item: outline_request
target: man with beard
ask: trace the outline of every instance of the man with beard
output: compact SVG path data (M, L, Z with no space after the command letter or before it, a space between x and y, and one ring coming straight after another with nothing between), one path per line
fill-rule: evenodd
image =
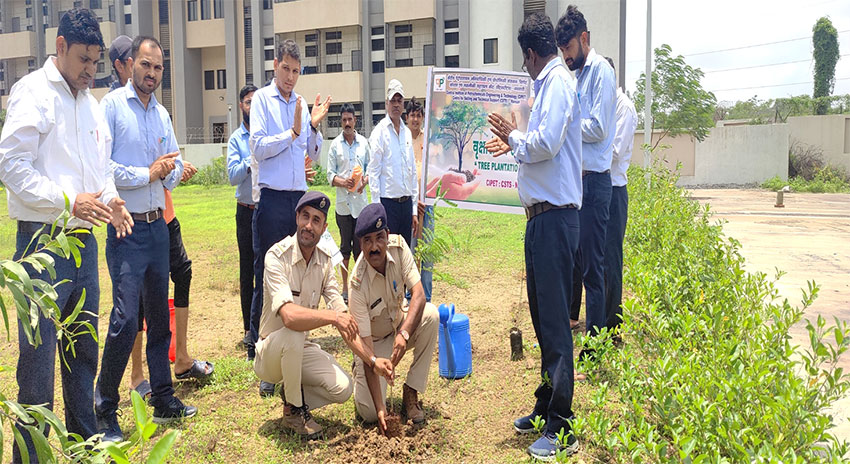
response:
M359 241L354 237L355 221L367 203L367 196L364 189L368 183L367 171L369 162L369 148L367 139L355 131L356 121L354 106L347 102L340 110L343 132L332 141L328 156L328 180L331 185L337 187L336 207L335 214L341 237L340 249L343 259L341 271L343 282L343 300L348 303L348 279L349 259L353 252L355 262L360 254ZM354 174L359 167L360 175Z
M436 307L426 302L424 292L411 250L401 236L389 233L387 216L383 205L374 203L365 207L357 221L355 234L360 242L362 253L352 272L350 309L359 329L359 335L363 345L377 356L390 357L394 369L408 350L412 348L413 359L403 387L403 411L414 424L422 424L426 418L418 395L426 389L430 363L437 341L439 317ZM381 433L386 431L386 381L380 378L365 358L355 359L355 409L366 422L377 422ZM411 296L409 307L404 306L406 289L410 290Z
M241 89L240 94L239 107L242 114L242 124L233 132L228 141L227 170L230 184L236 186L236 232L239 257L240 295L244 334L242 345L247 348L251 344L250 331L250 321L251 301L253 290L253 264L254 260L253 247L252 219L255 208L252 192L252 180L251 155L249 146L250 126L250 109L254 93L257 89L254 85L249 84Z
M96 17L90 10L74 8L63 15L58 26L56 42L57 56L48 57L42 68L27 75L12 87L8 103L8 114L0 139L0 180L7 189L8 214L17 224L15 260L31 253L40 230L46 233L65 209L66 201L70 202L72 215L67 224L68 230L87 229L109 222L112 233L122 236L131 232L132 220L119 197L109 170L110 133L96 100L88 88L96 70L104 44ZM70 331L57 339L56 325L40 314L30 322L39 333L43 344L35 346L28 341L24 320L18 320L17 401L22 404L43 405L52 410L54 402L54 380L57 348L65 355L60 365L66 429L86 440L98 431L93 410L94 381L97 370L98 342L96 337L69 326ZM65 281L56 287L57 317L65 321L80 303L83 309L74 321L89 324L97 333L99 308L98 247L95 233L73 234L81 243L77 264L73 258L54 255L55 276L25 266L29 276L54 284ZM27 455L30 462L39 462L33 439L28 430L16 423L23 441L14 441L12 462L21 463ZM73 352L68 352L71 335L74 335Z
M106 259L113 286L113 307L95 394L95 403L99 432L104 434L104 441L119 441L123 438L116 414L120 398L118 389L136 337L140 312L140 298L144 301L144 316L147 323L147 355L152 393L149 403L154 407L153 421L161 424L196 415L197 410L174 397L168 355L170 340L168 297L169 253L169 232L162 214L166 204L163 188L173 189L181 179L183 167L172 125L166 109L158 103L153 93L162 80L163 64L162 50L157 39L141 36L134 39L131 54L133 77L123 88L107 94L101 104L114 139L111 156L115 182L119 192L124 198L135 222L134 234L120 239L111 227L107 236Z
M526 211L525 254L528 299L532 324L541 349L541 381L535 392L536 403L531 413L514 421L514 429L519 433L535 433L533 420L540 417L546 421L542 436L528 448L528 453L535 459L550 461L560 452L576 453L578 442L568 421L573 417L573 339L568 324L568 304L570 300L573 259L578 244L579 226L578 209L582 207L581 179L581 115L577 94L571 77L558 56L553 25L547 15L535 13L526 17L518 33L518 41L523 54L523 66L533 80L534 99L526 133L518 131L514 116L509 120L496 113L489 114L488 120L496 137L486 143L485 147L496 156L511 152L519 163L518 190L520 201ZM566 443L556 439L559 432L564 434Z
M330 255L317 245L327 226L327 215L331 200L321 192L311 191L303 194L296 207L297 234L288 237L273 245L265 256L264 291L263 309L256 348L255 373L264 381L273 385L282 382L282 395L284 403L284 425L304 439L314 439L320 435L322 429L309 412L332 403L344 403L352 394L352 383L350 377L338 364L332 355L322 350L319 345L308 339L309 331L330 325L336 328L345 342L360 359L366 360L378 374L388 379L392 378L392 364L389 359L379 359L359 340L357 325L346 309L339 292ZM321 296L329 309L318 309Z
M260 317L262 312L263 260L268 249L282 239L295 233L295 206L307 188L307 167L305 157L315 161L321 152L322 137L319 126L327 114L331 101L330 96L322 103L318 94L311 112L303 98L294 91L301 71L300 49L293 40L284 40L277 45L274 63L274 79L266 86L256 91L252 100L249 145L258 166L257 171L260 196L253 218L255 260L254 265L255 285L252 301L250 328L252 345L257 340ZM274 386L260 382L260 396L273 395ZM248 358L254 359L254 347L249 345Z
M572 320L577 322L582 280L586 291L586 330L591 336L606 326L604 270L604 255L612 191L611 170L616 120L616 80L613 68L590 45L590 36L584 16L574 5L570 5L564 15L559 19L557 27L557 42L569 69L576 72L581 116L582 154L582 186L583 194L582 207L579 212L580 226L579 247L573 279L573 303L577 297L579 304L573 304ZM585 379L584 373L577 373L576 380ZM581 357L590 353L582 352Z

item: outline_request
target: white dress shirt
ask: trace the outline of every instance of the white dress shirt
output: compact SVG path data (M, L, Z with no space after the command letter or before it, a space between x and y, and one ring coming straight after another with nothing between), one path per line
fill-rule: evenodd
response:
M42 68L25 76L12 87L8 103L7 116L0 139L0 179L8 190L7 198L9 215L14 220L51 223L64 211L66 195L72 211L77 194L103 192L99 200L106 204L118 196L109 163L112 141L109 130L97 101L86 88L74 96L55 64L56 57L49 57ZM72 228L90 228L93 224L73 217L67 224Z
M359 165L365 174L369 165L369 151L368 140L360 134L355 132L355 137L352 145L347 142L343 133L339 134L332 142L329 149L327 174L329 185L333 185L333 180L337 175L346 180L351 176L355 167ZM343 187L336 187L336 214L345 216L349 215L356 219L367 204L367 191L359 192L352 192Z
M636 111L633 103L623 91L618 87L617 92L616 119L616 130L613 145L613 156L611 168L611 174L612 186L617 187L621 187L627 185L627 172L632 154L635 130L637 122Z
M418 206L418 192L416 163L413 149L411 133L402 120L397 134L389 116L385 116L375 127L369 139L370 153L370 159L368 167L369 184L371 192L371 199L373 203L380 203L381 198L397 198L408 196L413 197L413 216L417 216Z

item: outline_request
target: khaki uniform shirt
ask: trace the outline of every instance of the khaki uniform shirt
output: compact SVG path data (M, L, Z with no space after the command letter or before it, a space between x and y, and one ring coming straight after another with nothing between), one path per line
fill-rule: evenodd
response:
M291 302L304 307L317 309L322 295L329 308L338 311L345 311L346 307L339 291L330 254L320 247L316 248L309 263L305 261L294 235L285 238L270 248L265 257L263 309L259 329L260 338L264 338L273 332L284 327L283 321L279 314L280 308L285 304Z
M416 267L413 255L407 244L400 235L390 234L388 240L385 275L378 273L365 258L365 253L360 255L351 274L350 287L350 311L358 325L361 337L365 338L371 336L375 341L394 333L403 320L402 309L405 296L405 288L411 288L420 282L420 274Z

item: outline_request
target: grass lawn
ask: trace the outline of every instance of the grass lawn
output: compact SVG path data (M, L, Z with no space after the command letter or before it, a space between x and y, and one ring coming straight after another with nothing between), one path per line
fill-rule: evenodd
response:
M433 303L456 303L458 311L470 315L473 350L473 375L453 382L439 377L436 352L433 360L428 391L422 396L428 417L427 425L403 438L390 440L377 436L373 427L364 428L354 417L353 400L314 411L315 418L325 427L326 439L304 444L281 428L283 409L279 397L261 399L257 392L258 380L237 344L243 335L238 290L238 258L235 229L233 187L179 186L173 199L188 254L193 263L189 336L189 351L194 357L215 362L215 376L209 383L175 382L178 397L200 409L198 415L178 426L182 433L171 453L170 462L195 463L360 462L527 462L526 448L536 437L515 435L510 421L530 411L539 377L539 352L529 318L523 278L523 237L525 221L524 216L445 209L437 225L452 230L453 250L449 258L438 266L438 270L451 276L434 282ZM105 230L98 228L101 292L99 333L105 333L111 308L111 285L104 258ZM335 331L324 329L312 333L324 348L335 354L343 367L351 366L352 356ZM4 192L0 201L0 256L10 258L14 253L15 223L7 217ZM0 337L0 365L15 368L17 357L17 328L13 320L9 338ZM526 348L526 360L510 362L509 330L515 325L522 330ZM573 406L579 417L590 405L589 397L594 387L577 383ZM133 429L127 388L122 388L121 424L127 437ZM14 399L17 389L13 371L0 374L0 392ZM596 461L594 447L584 444L575 461ZM56 410L62 418L62 394L57 371ZM396 407L401 407L400 384L392 392ZM398 371L403 375L411 362L407 356ZM4 430L6 451L10 450L10 430ZM333 219L328 223L334 237L340 237ZM333 188L319 187L333 198Z

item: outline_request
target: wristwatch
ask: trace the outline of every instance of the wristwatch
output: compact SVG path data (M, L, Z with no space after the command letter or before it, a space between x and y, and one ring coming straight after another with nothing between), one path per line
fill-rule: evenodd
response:
M376 364L377 359L374 355L370 357L371 367L372 368L374 368Z
M409 341L409 333L405 330L403 329L399 332L405 340L406 342Z

